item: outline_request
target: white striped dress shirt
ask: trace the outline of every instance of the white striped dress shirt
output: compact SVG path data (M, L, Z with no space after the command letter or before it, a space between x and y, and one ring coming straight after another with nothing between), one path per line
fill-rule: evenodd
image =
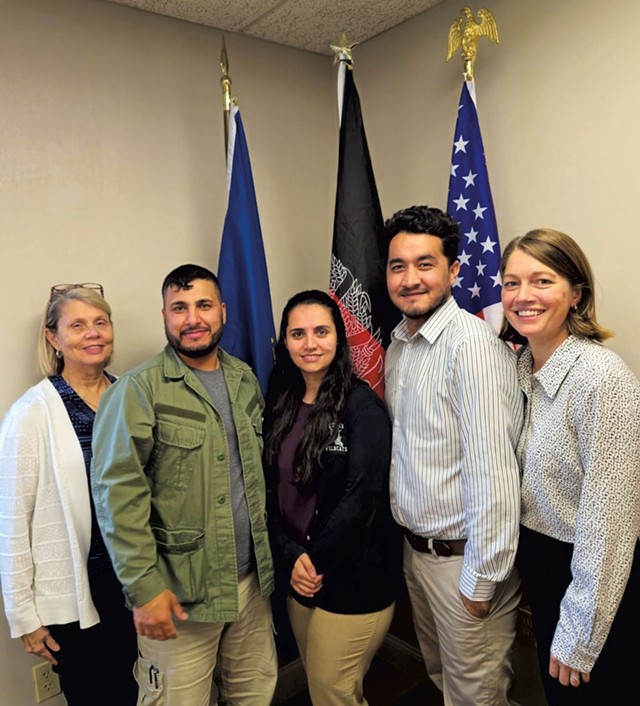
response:
M523 419L523 399L516 375L516 356L482 320L460 309L451 296L411 338L405 319L392 331L392 342L386 354L386 397L393 422L393 443L390 488L392 509L396 521L417 535L443 539L467 539L459 588L472 600L490 600L497 584L507 577L513 565L517 548L520 513L520 479L515 450Z

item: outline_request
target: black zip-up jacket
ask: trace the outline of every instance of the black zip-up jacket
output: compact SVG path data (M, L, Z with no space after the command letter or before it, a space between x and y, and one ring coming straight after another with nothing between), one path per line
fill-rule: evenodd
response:
M278 582L289 587L289 591L302 605L319 607L330 612L345 614L362 614L382 610L396 599L400 587L402 564L402 534L391 514L389 498L389 472L391 448L391 423L383 403L367 384L358 381L349 393L338 436L323 453L317 479L317 512L308 533L309 538L303 546L288 536L279 511L277 494L278 472L276 464L266 470L268 527ZM295 562L304 551L308 553L318 573L324 575L322 589L311 599L300 596L290 587L289 580Z

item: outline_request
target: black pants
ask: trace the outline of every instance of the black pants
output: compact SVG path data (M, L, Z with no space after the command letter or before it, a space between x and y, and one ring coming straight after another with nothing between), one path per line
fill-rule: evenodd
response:
M548 672L551 644L559 618L560 603L572 578L570 567L574 544L564 543L521 526L520 542L517 563L523 579L523 585L529 596L541 675L548 706L622 706L638 703L639 691L637 684L640 625L640 611L637 606L640 595L640 544L636 543L632 570L622 599L603 649L590 675L590 683L581 683L579 687L562 686L558 680L550 677Z
M47 627L60 647L60 652L54 653L59 665L53 669L60 675L61 686L69 706L136 706L138 688L132 673L137 654L137 640L131 611L126 608L121 588L113 572L109 571L90 578L90 588L93 601L100 616L101 623L86 629L81 629L78 622L62 625L51 625Z

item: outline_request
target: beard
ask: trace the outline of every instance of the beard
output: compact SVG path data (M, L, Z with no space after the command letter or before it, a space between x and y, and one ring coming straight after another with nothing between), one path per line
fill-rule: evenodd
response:
M165 335L170 346L179 354L185 357L195 359L203 358L211 354L219 345L224 329L223 323L217 331L212 331L210 340L206 343L201 344L197 344L191 347L182 346L181 339L170 334L165 325ZM188 333L188 329L182 333Z
M427 319L451 297L451 288L447 287L437 299L431 301L428 306L422 307L423 308L400 309L402 314L408 319L414 320L417 319Z

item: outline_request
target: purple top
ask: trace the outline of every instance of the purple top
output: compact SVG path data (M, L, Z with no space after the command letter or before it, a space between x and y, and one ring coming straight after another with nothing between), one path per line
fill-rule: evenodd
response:
M297 486L293 484L293 463L295 452L301 438L306 421L313 408L311 404L301 403L293 425L288 434L283 438L278 455L277 463L278 467L278 479L277 494L280 511L286 531L293 540L303 546L307 545L307 533L312 520L316 513L317 501L317 492L312 492L305 494L301 493Z

